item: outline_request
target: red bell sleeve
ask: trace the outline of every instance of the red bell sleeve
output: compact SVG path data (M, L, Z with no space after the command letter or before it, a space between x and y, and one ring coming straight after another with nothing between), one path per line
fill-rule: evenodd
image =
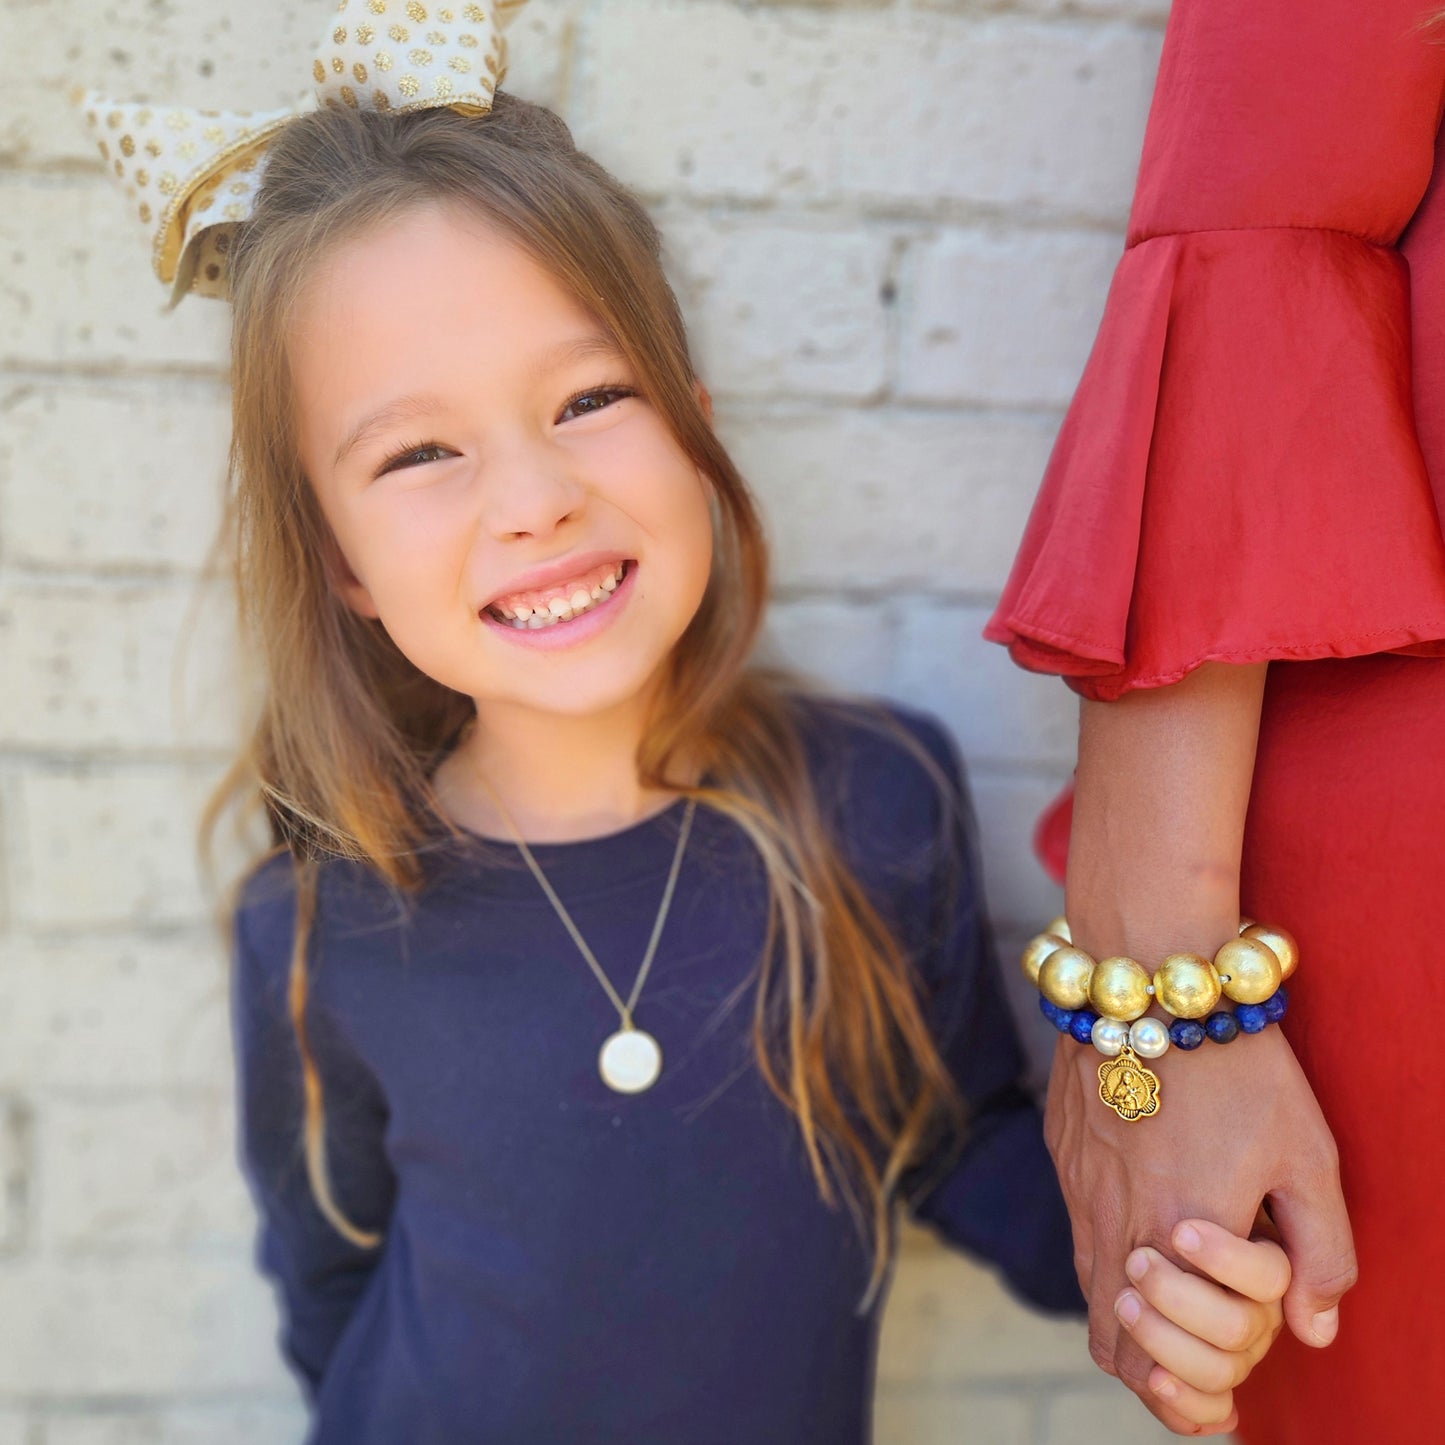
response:
M1177 680L1204 662L1337 657L1392 650L1445 650L1445 541L1416 435L1411 396L1409 271L1396 245L1430 182L1445 87L1445 26L1430 26L1432 0L1174 0L1126 245L1092 355L1062 428L1000 606L985 632L1026 668L1064 675L1079 692L1104 700Z

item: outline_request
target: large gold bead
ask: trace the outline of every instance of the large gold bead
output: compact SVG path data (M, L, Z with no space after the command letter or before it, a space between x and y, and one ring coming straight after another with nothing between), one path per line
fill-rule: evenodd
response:
M1221 982L1214 963L1197 954L1182 952L1165 957L1154 975L1155 997L1161 1006L1174 1017L1186 1019L1204 1018L1216 1008L1221 995Z
M1039 974L1039 989L1057 1007L1074 1010L1082 1008L1088 1000L1090 979L1095 963L1087 952L1066 944L1051 952L1043 962Z
M1061 915L1052 921L1045 932L1062 939L1068 943L1072 943L1072 937L1070 928L1066 918Z
M1282 968L1279 958L1266 944L1252 937L1239 937L1224 944L1216 954L1214 962L1223 983L1224 993L1237 1003L1263 1003L1276 992L1282 979Z
M1135 1020L1147 1011L1151 1001L1149 973L1138 963L1128 957L1116 956L1099 961L1092 973L1089 986L1089 1004L1102 1017L1127 1022Z
M1274 952L1279 961L1282 979L1287 980L1295 970L1299 961L1299 947L1293 936L1283 929L1265 924L1253 924L1244 931L1244 936L1262 942Z
M1049 933L1043 933L1032 939L1022 954L1022 969L1032 985L1037 988L1040 968L1045 959L1053 952L1066 944L1066 940Z

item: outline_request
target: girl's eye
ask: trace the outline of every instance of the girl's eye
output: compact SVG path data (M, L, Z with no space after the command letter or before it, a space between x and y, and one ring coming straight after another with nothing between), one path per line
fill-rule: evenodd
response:
M378 473L380 475L393 471L424 465L441 460L452 454L447 448L436 444L428 444L419 446L410 446L393 456L385 462Z
M574 397L566 404L559 417L560 422L601 412L619 400L635 396L637 391L625 386L608 386L587 391Z

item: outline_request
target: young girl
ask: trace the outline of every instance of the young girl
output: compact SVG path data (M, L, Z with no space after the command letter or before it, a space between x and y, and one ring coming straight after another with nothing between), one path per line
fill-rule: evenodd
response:
M488 114L327 109L288 122L272 140L254 213L227 240L233 341L235 542L243 610L266 667L266 704L230 796L265 802L278 848L246 879L235 914L235 1001L245 1161L263 1217L262 1263L282 1289L286 1350L314 1401L317 1445L585 1442L589 1445L847 1445L867 1439L876 1321L900 1202L1048 1309L1078 1305L1067 1223L990 955L970 813L957 760L937 726L914 716L823 700L749 664L767 589L765 549L751 496L716 437L646 213L544 110L500 95ZM1184 1418L1227 1429L1231 1390L1273 1340L1285 1278L1279 1251L1200 1224L1176 1240L1200 1274L1141 1250L1122 1307Z

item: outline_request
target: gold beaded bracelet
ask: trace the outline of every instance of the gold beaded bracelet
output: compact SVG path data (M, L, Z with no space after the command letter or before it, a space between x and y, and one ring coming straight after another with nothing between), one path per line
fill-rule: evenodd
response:
M1127 1121L1150 1116L1160 1109L1160 1079L1141 1060L1160 1057L1177 1037L1184 1048L1196 1047L1205 1035L1192 1022L1210 1017L1210 1036L1220 1040L1214 1024L1231 1025L1230 1017L1211 1017L1224 997L1243 1007L1238 1014L1259 1015L1246 1031L1282 1016L1286 1001L1280 985L1298 968L1299 947L1286 930L1243 919L1236 937L1223 944L1212 960L1191 952L1176 952L1163 959L1153 974L1132 957L1116 956L1099 961L1073 944L1068 922L1061 916L1026 946L1021 960L1025 974L1042 993L1041 1007L1056 1027L1097 1048L1106 1058L1099 1068L1101 1099ZM1154 1002L1177 1020L1191 1021L1184 1030L1145 1016Z

